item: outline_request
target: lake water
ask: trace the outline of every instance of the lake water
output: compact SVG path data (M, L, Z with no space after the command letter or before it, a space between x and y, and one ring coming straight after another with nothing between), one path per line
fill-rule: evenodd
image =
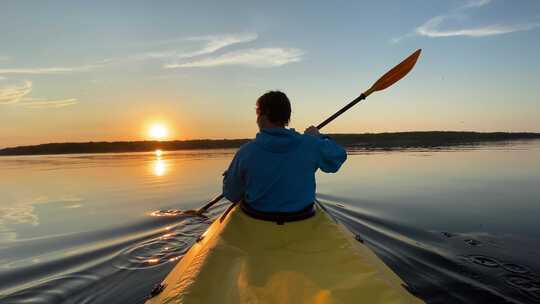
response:
M235 150L171 151L159 157L150 153L0 157L0 303L142 303L154 285L162 280L211 221L176 215L166 210L196 208L220 192L222 174ZM318 197L341 222L358 235L397 273L407 282L413 292L429 303L540 303L540 141L525 141L433 150L377 151L349 151L349 158L338 174L318 174ZM225 201L210 212L215 218L226 206Z

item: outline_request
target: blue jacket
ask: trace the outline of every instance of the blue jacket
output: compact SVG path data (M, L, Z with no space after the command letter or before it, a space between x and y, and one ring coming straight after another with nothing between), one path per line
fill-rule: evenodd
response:
M332 173L336 172L347 158L345 149L327 137L318 137L300 134L293 129L279 128L267 128L257 134L255 139L245 144L238 150L224 176L223 185L223 195L232 202L243 200L256 210L264 212L294 212L304 209L315 201L315 171L320 168L323 172Z

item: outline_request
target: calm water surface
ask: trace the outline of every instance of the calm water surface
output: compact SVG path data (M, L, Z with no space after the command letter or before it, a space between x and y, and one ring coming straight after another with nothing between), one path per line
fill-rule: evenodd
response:
M159 158L154 154L119 154L0 157L0 303L142 303L153 285L161 281L211 221L180 216L174 210L196 208L219 192L222 174L235 150L167 152ZM406 151L349 151L349 158L339 173L330 175L318 174L318 197L339 220L355 233L360 235L375 252L409 284L411 291L430 303L540 303L540 140L450 149ZM227 206L225 201L210 212L215 217Z

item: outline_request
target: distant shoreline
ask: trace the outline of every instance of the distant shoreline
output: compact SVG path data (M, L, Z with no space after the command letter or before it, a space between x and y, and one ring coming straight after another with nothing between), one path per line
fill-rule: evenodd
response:
M519 140L540 139L540 133L524 132L470 132L448 131L423 131L417 132L372 133L354 134L327 134L344 147L370 150L376 149L435 148L505 141ZM22 146L0 149L0 156L17 155L75 154L136 152L147 152L159 149L166 151L204 149L216 149L237 148L251 139L197 139L198 140L152 141L134 141L98 142L51 143L36 145Z

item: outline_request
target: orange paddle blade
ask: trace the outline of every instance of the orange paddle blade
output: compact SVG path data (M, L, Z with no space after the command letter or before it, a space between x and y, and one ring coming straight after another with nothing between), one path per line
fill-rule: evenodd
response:
M401 79L410 72L416 63L418 59L422 49L418 49L412 54L381 77L381 78L376 81L371 88L363 93L366 97L372 93L376 91L383 90L395 83Z

